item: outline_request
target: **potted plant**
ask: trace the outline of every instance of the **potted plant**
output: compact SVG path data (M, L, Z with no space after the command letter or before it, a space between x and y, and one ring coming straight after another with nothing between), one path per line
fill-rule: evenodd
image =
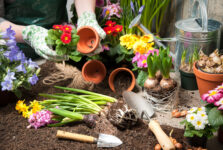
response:
M217 127L219 127L218 136L219 141L222 143L223 143L223 82L222 84L202 95L202 100L203 100L208 103L206 106L205 106L208 112L208 118L210 125Z
M199 55L197 49L195 49L193 53L193 55L189 56L189 59L187 64L186 61L187 52L185 49L183 52L181 59L180 73L181 77L181 86L183 89L190 90L196 90L198 89L197 85L196 78L193 72L193 65L195 61L199 60Z
M57 55L68 55L70 59L71 59L76 62L78 62L81 60L82 56L80 52L75 49L77 49L77 45L79 41L80 38L78 34L77 36L77 31L74 26L64 25L53 25L53 29L51 29L48 31L48 35L45 40L46 40L47 45L56 51ZM83 48L83 41L82 39L79 45L82 45ZM79 32L82 31L81 29Z
M17 47L15 39L15 31L13 31L10 26L6 31L0 33L0 86L0 98L1 96L0 104L6 104L11 101L16 99L16 97L21 97L21 93L19 89L23 87L23 88L30 89L32 85L36 84L38 80L38 74L40 70L37 64L30 59L27 59L22 51ZM13 97L13 92L17 95Z
M209 124L208 117L205 107L192 107L188 112L186 116L186 117L187 118L180 123L185 125L185 129L184 136L188 138L187 139L190 145L196 147L201 147L206 148L207 139L212 137L213 136L213 132L216 131L216 128L215 128Z
M222 83L223 79L223 55L220 55L218 51L219 50L216 50L208 56L206 55L205 55L201 50L199 56L200 57L198 62L194 63L193 70L196 77L197 82L199 91L201 96L206 93L210 90L213 89Z

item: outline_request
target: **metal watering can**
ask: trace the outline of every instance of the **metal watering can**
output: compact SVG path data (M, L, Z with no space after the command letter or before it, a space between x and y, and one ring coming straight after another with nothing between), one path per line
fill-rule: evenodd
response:
M176 42L175 53L171 52L171 56L174 58L175 70L178 70L181 62L181 57L184 50L188 51L187 52L187 56L186 60L192 55L195 49L200 50L201 50L207 55L211 54L215 49L219 49L220 47L221 28L222 24L221 23L217 21L212 19L208 19L207 14L207 9L205 4L203 0L194 0L192 10L192 18L190 18L178 21L175 23L176 31L176 37L172 38L165 38L160 40L158 39L154 36L154 41L158 47L162 47L166 48L166 46L162 43L160 42ZM151 32L140 23L141 14L140 14L130 23L129 28L136 26L145 34L152 34ZM202 18L198 18L198 7Z

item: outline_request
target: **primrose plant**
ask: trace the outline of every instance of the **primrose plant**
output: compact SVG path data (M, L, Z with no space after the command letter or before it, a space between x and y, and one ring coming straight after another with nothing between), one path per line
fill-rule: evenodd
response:
M16 44L17 44L15 38L15 31L11 30L11 25L6 31L2 32L0 32L0 79L0 85L1 91L10 91L14 92L19 98L21 95L21 91L20 93L19 88L23 87L27 89L30 89L32 85L36 84L38 80L38 74L40 70L37 64L30 59L27 59L24 54L19 48Z

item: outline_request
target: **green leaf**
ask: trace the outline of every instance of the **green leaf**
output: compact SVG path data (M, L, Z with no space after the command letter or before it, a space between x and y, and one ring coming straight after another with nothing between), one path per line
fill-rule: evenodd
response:
M146 71L140 70L140 71L137 77L137 83L141 86L143 87L144 85L144 83L148 76L148 73Z
M118 48L119 50L119 45L118 45L114 47L110 47L110 50L108 52L108 56L115 56L117 53Z
M82 58L82 56L75 55L77 56L74 55L70 55L69 58L76 62L79 62Z
M67 52L67 48L65 46L61 45L57 45L56 48L56 53L59 55L65 55Z
M81 38L77 35L76 34L72 34L72 39L78 39Z
M53 40L56 40L60 38L58 32L57 34L58 31L52 29L48 31L48 37Z
M193 137L194 136L193 133L187 130L185 130L184 135L186 137Z
M45 39L45 40L48 46L49 45L54 45L55 43L56 42L47 36Z
M63 44L61 40L59 39L57 39L56 42L57 45L62 45Z
M115 59L116 61L116 63L118 63L122 61L125 57L125 54L123 54L119 56Z
M208 119L210 124L213 126L217 127L223 125L223 115L221 111L216 108L218 107L213 107L215 108L212 108L208 114Z

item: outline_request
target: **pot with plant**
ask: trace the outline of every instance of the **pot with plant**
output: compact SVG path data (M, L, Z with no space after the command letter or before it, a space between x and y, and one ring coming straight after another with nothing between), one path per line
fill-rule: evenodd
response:
M222 84L202 95L202 100L208 103L207 104L206 106L205 106L208 112L208 120L210 124L211 125L215 127L219 127L218 134L218 138L221 143L223 143L223 82L222 80Z
M15 37L14 38L15 32L11 28L10 26L6 31L0 33L0 73L0 95L1 99L0 101L0 105L3 105L8 103L17 99L17 97L21 97L21 93L20 88L30 89L32 85L36 84L38 80L38 75L40 71L40 70L37 64L30 59L26 58L24 54L19 48L16 44Z
M196 147L201 147L206 148L207 139L212 137L214 132L216 131L216 128L212 126L209 124L207 111L205 107L192 107L188 112L188 113L185 120L180 123L185 125L185 129L184 136L188 138L187 139L190 145Z
M208 56L209 55L205 55L202 51L200 51L199 56L200 57L198 61L199 62L194 63L193 70L196 77L197 82L199 91L201 96L206 93L210 90L213 89L222 83L223 79L223 55L219 54L219 52L220 51L216 50L215 51Z
M198 52L196 48L193 53L193 55L189 56L188 64L187 62L186 64L187 50L184 50L181 58L181 64L180 68L179 72L180 70L181 80L181 86L183 89L190 90L196 90L198 89L197 85L196 78L193 72L193 66L194 62L198 60L199 58Z

